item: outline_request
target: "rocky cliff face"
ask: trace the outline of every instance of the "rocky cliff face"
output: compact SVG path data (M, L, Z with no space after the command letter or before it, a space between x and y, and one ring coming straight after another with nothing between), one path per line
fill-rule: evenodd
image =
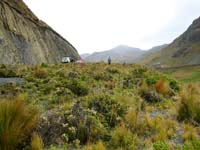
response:
M79 60L80 56L74 47L67 41L52 29L46 24L38 19L29 9L22 0L0 0L0 64L27 64L50 63L60 63L62 57L69 56Z

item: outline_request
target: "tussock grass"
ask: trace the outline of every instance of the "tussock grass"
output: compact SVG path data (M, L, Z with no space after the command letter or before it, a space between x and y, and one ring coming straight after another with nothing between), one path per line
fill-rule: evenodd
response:
M43 142L41 138L38 134L34 133L33 133L31 141L31 150L43 150Z
M0 102L0 149L3 150L16 150L16 148L26 140L30 136L33 129L36 125L37 121L37 110L26 106L25 101L21 100L16 99L18 100L5 101L5 100Z
M169 96L171 94L171 90L169 85L168 82L167 82L164 80L160 80L157 82L156 83L154 86L155 90L160 94L161 94L165 97Z
M183 137L184 141L191 140L197 140L198 136L197 131L192 125L188 125L188 124L184 126L184 133L182 137Z
M181 92L180 93L180 97L178 106L177 111L177 115L179 120L184 121L188 121L200 123L200 97L199 88L196 86L192 84L189 84L182 88Z

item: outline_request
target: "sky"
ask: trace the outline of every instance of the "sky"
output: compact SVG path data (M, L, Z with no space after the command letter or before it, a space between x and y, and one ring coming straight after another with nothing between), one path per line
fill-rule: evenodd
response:
M108 50L122 44L146 50L156 46L171 42L185 31L194 20L200 16L200 0L24 0L25 2L38 18L45 22L66 39L77 49L80 54L87 53L91 53L101 51Z

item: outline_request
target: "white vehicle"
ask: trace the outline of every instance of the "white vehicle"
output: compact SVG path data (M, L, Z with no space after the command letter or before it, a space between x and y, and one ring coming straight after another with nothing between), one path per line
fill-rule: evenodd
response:
M62 63L66 63L75 62L75 61L76 60L71 57L63 57L61 61Z

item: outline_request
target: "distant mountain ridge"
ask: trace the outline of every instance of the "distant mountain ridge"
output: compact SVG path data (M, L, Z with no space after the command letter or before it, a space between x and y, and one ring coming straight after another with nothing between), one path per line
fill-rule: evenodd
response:
M149 59L149 56L153 55L153 54L158 52L167 47L168 45L169 44L164 44L162 45L153 47L145 52L142 56L138 57L136 60L137 63L141 62L146 61Z
M80 55L82 59L84 59L91 55L92 54L86 53L84 53Z
M62 57L69 56L75 59L81 59L76 49L71 44L55 31L45 23L37 18L22 0L0 0L0 9L1 13L0 16L0 64L29 64L52 63L60 63L62 58Z
M167 44L164 44L160 46L156 46L148 50L142 50L138 48L135 48L124 45L120 45L112 49L107 51L97 52L96 52L92 54L87 54L89 53L83 54L81 55L82 59L83 59L88 62L98 62L102 61L106 62L109 56L112 58L115 63L125 63L123 62L130 63L137 63L144 59L147 56L158 51L159 51L168 46Z
M158 65L164 67L182 66L187 65L200 64L200 17L193 21L193 22L185 32L165 48L162 50L155 53L149 55L143 59L140 63L152 66L156 66Z
M112 62L117 63L134 63L136 59L140 56L146 52L141 50L142 49L130 47L125 45L120 45L110 50L100 52L96 52L86 57L85 56L85 61L88 62L99 62L103 61L106 62L109 56L111 57L112 61Z

